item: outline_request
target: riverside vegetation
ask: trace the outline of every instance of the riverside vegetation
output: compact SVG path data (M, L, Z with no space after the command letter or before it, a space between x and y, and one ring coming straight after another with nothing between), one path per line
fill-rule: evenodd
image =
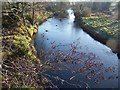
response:
M68 14L64 14L69 5L67 5L67 3L62 4L63 6L64 4L64 8L59 8L62 7L61 4L50 2L52 3L43 3L35 2L37 3L31 2L33 3L25 2L3 2L2 5L2 37L1 35L3 49L1 55L2 53L3 58L1 62L2 62L2 84L3 88L33 88L44 89L44 83L48 82L48 81L43 75L47 77L52 77L44 73L41 75L40 73L45 70L48 66L53 69L54 69L53 64L69 63L76 64L80 63L85 65L84 67L80 67L81 69L77 72L84 72L88 71L86 77L89 79L95 76L97 70L92 70L96 67L100 67L103 72L109 71L112 72L116 71L116 68L112 67L102 69L104 67L103 63L93 61L97 57L92 53L91 52L88 56L84 53L76 52L77 47L76 45L78 44L73 43L67 46L71 46L70 51L70 52L66 58L65 56L67 55L62 52L64 51L59 51L57 46L54 45L55 42L51 43L53 44L51 49L50 50L49 49L47 54L47 55L41 52L41 57L45 55L47 56L49 52L49 56L46 58L54 56L57 50L55 62L52 62L48 60L45 61L45 67L44 69L44 65L42 65L41 61L37 55L37 53L34 47L31 43L34 37L37 32L37 28L39 24L41 24L48 18L52 16L54 16L58 18L66 18ZM100 20L100 21L103 20L99 17L95 17L94 19L98 18L97 19L97 21L93 21L92 18L93 17L89 17L81 18L79 15L80 19L77 20L83 20L89 24L98 27L95 23ZM108 31L107 29L110 27L101 28L104 22L100 22L102 23L100 28L101 30L106 32L111 36L112 34L113 38L116 34L117 29L116 25L117 21L115 21L115 29L114 34L112 30ZM95 83L105 79L111 79L118 78L118 75L106 77L100 74L98 79L97 76L95 82ZM68 82L57 77L54 77L53 78L61 80L61 82ZM88 60L83 61L81 57L86 57L87 59ZM73 59L77 54L78 56L77 58L76 56L76 61L73 61ZM110 21L106 20L108 23L104 23L107 24L107 25L111 23ZM61 58L61 61L58 61L59 58ZM71 77L71 79L73 78L75 77ZM78 55L79 53L81 56ZM63 11L62 12L62 13L59 12Z
M52 15L52 12L45 11L44 4L38 3L15 2L3 2L2 5L3 8L2 13L2 38L2 43L3 47L2 54L3 57L2 62L2 87L5 88L28 88L35 87L39 88L39 86L42 90L42 79L37 77L37 70L39 67L40 61L37 56L36 51L34 47L31 43L37 30L38 24L43 22L44 21L50 16Z
M2 36L0 37L2 40L2 44L3 48L1 53L2 57L2 62L1 60L2 66L2 87L5 88L36 88L43 89L43 83L47 80L44 78L40 78L40 75L38 76L41 70L45 70L41 68L41 61L37 55L37 53L33 45L31 44L34 37L37 32L38 25L42 24L42 22L46 21L46 19L52 16L60 18L64 18L67 17L67 14L61 13L60 15L60 11L65 12L66 4L63 3L63 8L60 8L61 4L60 3L56 3L58 5L55 5L55 3L34 2L3 2L2 5Z
M112 49L113 52L117 53L117 54L120 59L120 51L119 49L120 45L118 35L119 37L119 20L115 19L110 19L110 17L105 17L101 16L97 17L99 16L93 16L89 17L84 17L82 18L85 23L86 23L86 27L90 27L89 29L94 31L92 32L96 32L96 35L93 36L99 37L98 36L101 38L97 40L103 43Z
M78 27L79 26L86 32L96 40L106 45L111 48L113 52L117 53L117 54L120 59L120 48L119 50L120 45L119 40L120 42L119 37L119 17L120 17L117 11L117 7L119 7L120 5L119 1L117 4L113 3L115 5L109 4L111 3L95 2L97 3L93 2L95 3L87 3L84 5L84 4L79 5L74 8L76 18L75 19L75 23ZM87 6L90 8L86 8L86 11L85 9L85 5ZM79 9L76 9L77 8Z

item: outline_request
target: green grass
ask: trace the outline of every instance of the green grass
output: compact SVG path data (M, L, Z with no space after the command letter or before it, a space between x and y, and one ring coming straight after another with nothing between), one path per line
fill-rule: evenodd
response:
M109 37L116 38L117 37L118 29L118 22L119 24L118 20L111 20L105 17L92 16L90 17L84 17L82 18L84 22L93 27L97 29L96 30L100 31L98 32L103 32L107 34Z

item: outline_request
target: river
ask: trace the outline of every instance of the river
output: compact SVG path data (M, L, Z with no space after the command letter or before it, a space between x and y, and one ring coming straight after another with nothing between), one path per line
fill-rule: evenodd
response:
M111 51L111 49L97 41L92 38L92 37L82 30L82 28L79 28L74 25L74 19L75 17L73 12L71 9L67 10L69 17L65 19L60 20L58 19L53 17L48 19L38 27L38 32L34 40L34 45L39 55L40 52L42 49L47 56L46 57L48 60L48 62L51 62L52 59L55 59L54 57L56 53L60 52L64 55L62 56L65 58L64 56L69 56L69 57L73 59L68 60L70 61L62 60L66 62L56 62L57 61L53 60L54 62L52 65L52 68L47 69L44 73L44 77L45 76L50 80L51 80L54 85L60 88L89 88L117 88L118 86L118 58L116 54ZM54 53L54 55L48 55L48 51L53 51ZM42 61L42 63L45 63L45 57L43 58L40 56L40 58ZM89 70L91 62L93 66L91 70L90 68ZM93 60L91 61L90 55L92 58L93 56ZM72 50L71 52L71 48L73 51L73 48L75 48L73 52ZM93 73L94 70L97 74ZM77 63L81 61L83 63ZM75 56L75 58L74 58L71 57ZM80 71L81 69L82 67L82 71ZM89 65L85 64L88 63ZM61 59L61 57L58 58ZM97 65L95 64L96 62L97 64ZM96 79L99 78L99 80ZM91 72L92 74L89 73Z

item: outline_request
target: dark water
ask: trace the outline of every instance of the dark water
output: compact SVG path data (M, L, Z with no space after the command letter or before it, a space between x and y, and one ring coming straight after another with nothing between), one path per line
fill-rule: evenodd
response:
M72 10L68 10L69 16L69 18L60 20L55 18L51 18L38 27L38 32L35 38L34 43L36 49L39 54L41 48L42 50L43 48L44 52L47 52L48 50L52 45L51 43L53 43L56 45L64 45L58 48L65 53L69 53L69 44L74 43L72 44L76 43L80 48L81 49L77 49L77 51L88 54L92 52L95 56L96 57L94 60L101 62L104 64L104 68L115 66L113 67L118 68L118 58L116 54L112 53L111 49L95 40L92 38L80 28L75 27L74 22L74 14ZM78 88L82 87L101 88L117 88L118 86L118 79L116 78L110 79L110 77L107 79L102 80L98 83L94 83L94 78L89 80L87 78L86 80L85 72L83 73L75 73L71 72L72 68L73 70L77 70L80 68L79 65L80 64L69 64L64 63L60 64L54 64L55 69L48 69L45 73L44 71L44 75L50 79L55 85L61 88ZM105 76L114 75L112 76L118 75L117 69L116 69L112 72L104 72L103 75ZM55 78L49 77L49 75L59 77L67 81L68 82L63 81L63 84L61 81L63 80L56 80ZM87 57L85 57L81 59L85 59ZM69 67L69 69L66 69L66 67ZM62 68L62 70L59 69ZM99 66L98 69L99 71ZM67 46L64 46L65 45Z

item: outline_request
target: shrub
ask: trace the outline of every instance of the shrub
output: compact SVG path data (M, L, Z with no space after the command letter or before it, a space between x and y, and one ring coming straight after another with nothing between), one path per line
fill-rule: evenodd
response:
M82 12L82 16L85 17L89 17L91 14L91 9L87 7L85 7Z

